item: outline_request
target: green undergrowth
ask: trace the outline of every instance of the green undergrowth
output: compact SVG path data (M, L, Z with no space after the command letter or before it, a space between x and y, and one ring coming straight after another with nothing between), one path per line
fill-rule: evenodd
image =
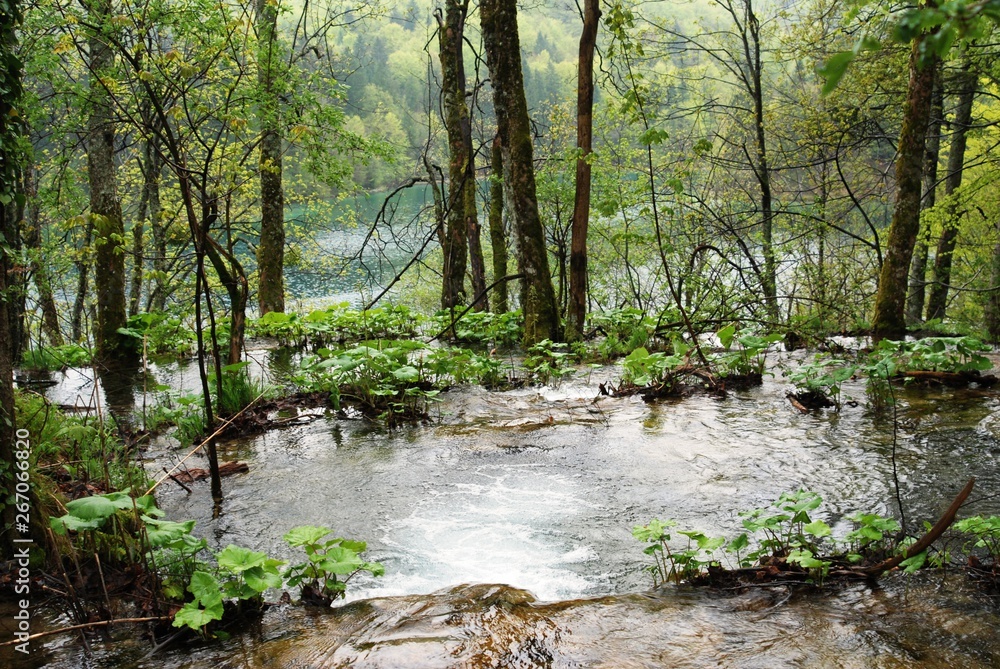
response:
M15 395L16 420L19 428L27 430L31 436L30 469L36 474L38 486L48 489L60 484L83 486L107 490L143 484L146 480L145 470L131 460L132 452L122 441L114 418L91 414L66 414L38 394L18 391Z
M264 611L267 591L299 586L303 603L328 605L334 600L345 595L347 583L363 571L378 577L384 573L383 565L360 558L367 548L366 543L337 537L329 538L330 528L306 526L294 528L283 537L291 548L302 551L302 561L281 570L287 562L269 557L264 553L231 544L219 551L208 551L206 540L193 535L195 521L174 522L166 519L150 495L135 496L126 490L74 499L65 504L65 515L50 518L52 532L66 540L65 564L76 570L77 582L85 587L94 575L83 566L92 555L108 567L131 565L133 595L141 593L146 613L172 612L172 627L186 628L206 637L225 637L224 627ZM75 607L82 612L91 608L86 600L90 587L76 595Z
M881 340L871 351L858 355L854 360L843 357L833 357L824 353L818 354L812 359L784 372L799 393L812 393L827 400L829 404L839 410L843 404L842 387L847 380L859 376L865 378L865 393L868 406L875 411L883 411L895 403L893 381L914 382L916 372L938 372L955 375L963 382L987 381L980 374L992 369L992 361L984 354L991 350L990 346L971 336L933 337L910 341Z
M651 575L654 588L669 583L686 582L705 585L721 585L744 580L748 582L765 578L779 578L784 582L798 582L822 585L834 569L840 574L861 575L859 570L904 553L915 540L901 537L899 524L895 519L874 513L857 513L845 516L851 527L838 537L818 513L823 499L812 491L785 492L769 506L740 513L744 532L733 538L711 537L695 529L679 529L675 521L654 519L632 529L633 536L646 545L644 552L652 561L643 569ZM928 566L944 567L960 553L968 563L977 565L981 573L991 575L994 586L1000 574L1000 518L978 516L956 522L952 528L962 549L956 551L951 548L953 541L929 549L902 561L900 567L905 574Z
M77 344L67 344L62 346L52 347L44 347L31 349L25 352L22 358L21 369L36 371L54 371L69 367L81 367L91 365L92 355L91 351Z
M503 360L488 353L483 354L467 349L431 346L412 340L375 340L348 347L336 349L321 348L315 353L303 357L291 380L302 391L327 393L333 406L338 409L349 404L361 410L364 414L383 418L391 425L407 420L413 420L425 417L443 389L455 384L480 383L492 387L500 387L508 381L508 365Z

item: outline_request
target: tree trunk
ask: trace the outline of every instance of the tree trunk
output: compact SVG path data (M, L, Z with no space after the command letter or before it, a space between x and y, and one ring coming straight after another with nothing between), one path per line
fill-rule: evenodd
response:
M125 260L123 245L124 233L121 207L116 188L115 147L115 128L109 95L100 79L113 76L114 56L112 50L99 34L89 36L89 89L91 109L89 115L86 141L90 199L90 213L95 233L95 281L98 315L95 332L97 358L104 361L123 360L134 355L134 346L128 337L117 332L126 325ZM90 6L91 20L95 25L105 26L110 23L112 12L110 0L97 0Z
M26 342L25 331L25 320L27 288L25 281L26 275L20 264L22 245L22 237L21 230L24 219L25 184L22 174L16 183L14 201L3 211L6 219L3 223L1 238L13 253L10 262L6 285L7 319L0 321L0 325L8 330L11 364L16 366L20 363Z
M936 199L937 173L940 150L941 129L943 121L943 106L944 90L940 63L936 63L928 132L926 137L921 211L927 211L935 205ZM925 303L926 271L928 259L928 242L930 230L929 224L917 240L910 269L909 288L906 305L906 323L916 324L921 322Z
M987 296L987 301L985 307L985 323L991 343L1000 345L1000 240L994 247L991 265L991 279L990 283L991 289ZM995 233L1000 237L1000 222L996 222L995 227Z
M482 296L473 306L476 311L489 311L489 300L486 291L487 286L486 282L485 263L482 247L481 230L476 209L476 187L467 190L467 196L471 195L472 200L471 204L467 202L466 206L468 230L467 231L469 247L470 271L474 296ZM468 215L471 206L472 215Z
M532 135L524 92L515 0L485 0L480 5L482 32L493 89L493 96L499 134L505 157L508 179L506 186L512 200L520 270L525 276L522 284L521 303L524 319L524 346L531 346L545 339L556 340L560 338L560 323L549 269L543 229L538 210L533 162Z
M933 63L921 64L921 48L923 37L913 40L909 62L909 79L907 97L904 107L896 167L896 190L894 211L888 234L887 249L879 279L873 322L872 334L875 341L885 338L902 339L906 331L904 311L907 288L907 275L919 226L922 167L925 150L924 142L929 122L935 68Z
M141 167L144 183L140 200L139 210L132 228L133 244L132 250L133 262L131 284L129 295L129 317L139 314L141 306L144 266L144 243L145 221L149 213L149 172L152 167L150 163L152 150L151 139L145 139L143 149L143 156Z
M205 254L209 259L227 293L230 304L230 323L229 346L227 357L227 364L235 364L241 361L245 338L246 322L246 310L248 302L249 288L245 270L233 254L213 239L209 233L214 222L218 220L217 201L211 200L209 205L203 205L203 231L204 238L202 242ZM226 226L231 225L227 215Z
M744 0L745 20L743 35L744 54L748 65L751 87L750 94L753 100L756 149L756 164L754 170L758 183L761 198L763 271L762 285L768 316L773 322L777 322L779 315L777 300L776 273L776 263L773 242L773 202L770 167L768 157L763 106L762 71L760 36L760 25L754 13L752 0Z
M283 135L281 125L279 80L281 74L279 67L281 61L277 46L277 29L278 3L271 0L256 0L257 26L259 44L258 75L260 102L258 110L261 126L260 157L261 226L257 258L259 273L258 294L260 313L284 312L283 262L285 241L282 172L282 149Z
M33 165L29 165L25 171L25 195L27 199L27 217L24 235L24 243L30 254L30 267L37 292L42 314L42 328L50 346L60 346L64 344L59 324L58 312L54 299L47 265L42 260L42 242L39 204L37 198L37 175Z
M152 264L154 272L154 286L150 292L149 309L153 311L160 311L164 310L167 294L169 290L167 274L168 268L167 257L166 231L163 224L160 194L160 185L162 165L162 158L157 147L158 140L155 135L149 141L153 146L147 160L144 182L148 204L148 212L153 244L153 255Z
M949 198L944 228L938 242L933 271L933 280L927 306L927 319L944 319L951 277L952 261L959 231L957 207L953 196L961 185L962 181L968 130L972 121L972 108L978 84L978 75L972 71L967 61L960 76L960 87L954 121L952 125L953 133L950 145L946 181L946 197Z
M469 0L447 0L444 18L438 13L439 56L442 74L442 90L445 123L449 145L449 176L443 268L442 308L448 309L465 304L466 298L464 284L467 259L468 232L473 226L477 228L475 205L475 179L471 135L471 121L465 100L466 88L463 53L463 35Z
M89 275L90 263L89 248L93 234L93 222L89 217L84 224L84 234L80 251L81 259L74 263L77 271L77 289L71 319L71 336L73 341L79 343L83 336L83 317L86 306L86 299L89 289Z
M570 254L569 303L566 335L569 340L577 341L583 338L587 310L587 239L589 222L591 187L591 166L589 158L592 151L593 108L594 96L593 63L597 34L601 13L598 0L584 0L583 28L579 45L577 95L577 141L578 155L576 164L575 191Z
M489 209L489 227L491 243L494 282L498 281L507 275L508 252L507 245L507 236L503 220L504 195L503 190L503 164L501 143L498 136L493 140L491 155L491 169ZM494 294L493 312L499 314L508 312L507 282L503 281L496 286Z
M15 530L15 506L7 501L15 489L15 465L16 421L13 382L13 344L9 328L0 326L0 488L5 492L0 502L0 532L4 549L2 559L8 559L14 555L14 538L19 538ZM0 244L0 324L6 324L9 318L9 302L11 293L8 289L15 259L9 256L7 244ZM12 183L0 183L0 221L0 230L5 236L11 232L7 223L11 217L8 210L14 203L4 204L4 200L13 193ZM12 106L3 94L0 98L0 140L4 141L3 147L9 146L6 141L12 134L5 123ZM0 38L5 40L11 27L0 22ZM8 17L0 12L0 21L7 21ZM2 156L6 164L9 155L5 150ZM4 76L0 75L0 81L7 83ZM0 42L0 51L7 45ZM8 177L6 168L1 177Z
M16 484L16 462L17 430L13 383L13 344L10 330L5 326L9 321L9 303L14 293L11 289L11 278L15 260L10 254L11 248L9 243L0 244L0 490L4 491L0 503L0 544L4 548L0 558L5 560L13 558L19 533L15 531L15 506L11 503ZM15 31L21 19L20 4L17 0L6 3L0 13L0 60L4 65L0 70L0 232L5 240L14 240L17 230L8 224L13 218L8 211L10 207L16 207L16 188L19 178L20 157L17 150L21 128L14 111L20 102L21 90L20 61L14 56L17 45Z

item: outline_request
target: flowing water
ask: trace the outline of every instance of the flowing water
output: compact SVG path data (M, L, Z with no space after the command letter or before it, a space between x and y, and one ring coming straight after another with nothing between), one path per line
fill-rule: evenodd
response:
M716 536L739 534L739 512L768 504L784 491L805 488L824 496L820 514L841 535L850 529L844 515L858 511L895 512L892 455L894 449L908 523L936 518L970 476L978 481L968 513L1000 512L1000 425L997 394L981 391L902 391L895 440L892 421L865 412L862 385L849 382L844 390L862 403L817 415L799 415L786 400L780 371L760 388L719 399L698 396L650 405L636 399L597 398L597 383L617 377L608 367L559 386L494 393L473 387L445 392L431 423L389 431L358 421L331 417L222 445L222 458L248 461L251 472L224 480L224 513L213 520L207 483L195 484L192 494L166 483L157 496L172 519L194 518L214 549L233 543L291 558L280 536L298 524L327 525L343 536L368 540L370 558L384 563L387 575L351 583L348 602L330 612L283 606L271 609L256 630L199 649L167 650L141 661L148 648L135 640L99 649L89 664L77 659L70 637L47 644L45 657L53 666L236 667L706 667L1000 667L999 611L959 575L928 574L818 593L768 589L740 594L685 588L649 593L641 545L630 536L630 527L660 516ZM151 469L176 460L180 454L161 441L150 450Z

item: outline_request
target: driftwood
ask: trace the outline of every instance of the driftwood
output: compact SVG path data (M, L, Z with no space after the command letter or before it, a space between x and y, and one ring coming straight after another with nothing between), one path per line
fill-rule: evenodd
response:
M119 623L165 622L171 620L171 617L159 616L155 617L129 618L111 620L106 620L90 622L37 633L33 634L22 639L16 639L0 643L0 647L15 645L28 641L53 635L71 632L72 631L88 629L113 625Z
M191 468L171 475L170 478L178 482L191 483L197 480L201 480L210 477L210 471L200 468ZM219 476L227 476L239 473L245 473L249 471L249 466L243 462L231 461L220 464L219 471Z
M793 393L788 393L787 397L792 405L798 410L802 413L809 413L810 409L803 405L796 397Z
M650 402L664 397L679 397L691 392L692 388L685 385L682 381L687 377L695 377L701 379L704 383L704 388L713 393L725 396L725 383L716 377L706 368L690 364L686 364L671 371L661 383L642 386L626 383L621 384L617 387L601 384L599 394L620 397L640 395L644 401Z
M960 508L971 493L976 479L973 476L959 493L946 511L934 526L915 543L908 547L905 552L887 559L882 562L862 570L865 575L872 577L876 577L899 566L903 561L919 554L931 546L953 523Z
M804 391L795 393L788 392L786 396L792 405L798 410L803 413L808 413L814 410L836 406L833 402L822 393L815 391Z

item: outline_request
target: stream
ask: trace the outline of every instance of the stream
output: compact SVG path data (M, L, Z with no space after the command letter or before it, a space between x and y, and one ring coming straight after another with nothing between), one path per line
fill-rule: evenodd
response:
M894 449L907 523L935 520L970 476L977 477L976 491L962 515L1000 513L1000 396L988 391L900 389L895 447L893 421L866 412L861 382L847 382L843 392L860 403L837 412L800 415L784 397L789 387L776 366L762 387L717 398L698 396L648 405L637 398L596 398L599 383L616 379L620 371L608 366L553 386L494 392L467 386L443 392L429 422L390 431L367 422L325 416L310 423L220 444L220 459L248 461L250 472L224 479L224 512L213 520L208 482L195 483L191 494L167 481L156 494L169 519L197 519L197 530L216 551L232 542L285 560L293 556L280 537L295 525L326 525L342 536L368 541L367 559L384 563L386 576L350 582L347 601L327 612L285 605L271 607L257 627L224 642L161 651L147 660L148 642L133 638L94 646L94 657L85 660L71 635L38 642L28 664L0 653L2 666L115 667L781 667L1000 667L1000 611L958 572L933 572L817 591L764 588L738 594L686 587L650 591L642 547L629 530L657 516L713 536L735 537L741 530L739 512L767 505L786 490L813 489L825 499L818 513L840 537L852 528L845 516L861 510L897 515L891 458ZM170 439L158 439L146 453L152 473L184 455ZM190 369L163 373L172 385L190 385ZM75 380L50 390L50 398L72 397ZM796 353L772 356L778 364L797 360Z

